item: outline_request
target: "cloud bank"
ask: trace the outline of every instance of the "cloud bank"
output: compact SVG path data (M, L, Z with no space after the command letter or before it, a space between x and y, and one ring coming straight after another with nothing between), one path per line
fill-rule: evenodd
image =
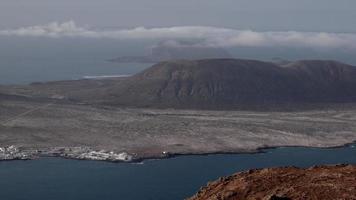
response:
M208 46L213 47L299 47L324 48L347 48L356 49L356 34L348 33L303 32L292 31L284 32L258 32L250 30L241 30L224 28L200 26L184 26L174 27L152 28L139 27L131 29L107 30L96 30L78 26L74 21L69 21L62 23L54 22L46 25L42 25L5 30L0 30L0 36L20 36L43 37L57 38L68 37L97 38L102 38L122 40L154 39L161 40L191 40L200 41L190 45Z

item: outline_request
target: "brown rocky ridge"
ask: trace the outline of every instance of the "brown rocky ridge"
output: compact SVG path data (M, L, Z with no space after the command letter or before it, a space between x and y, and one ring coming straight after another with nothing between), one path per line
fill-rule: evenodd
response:
M225 177L210 183L204 187L194 196L188 200L310 200L352 200L356 199L356 165L337 165L335 166L317 166L306 169L291 167L272 168L266 169L251 170L244 172L237 173L231 176Z

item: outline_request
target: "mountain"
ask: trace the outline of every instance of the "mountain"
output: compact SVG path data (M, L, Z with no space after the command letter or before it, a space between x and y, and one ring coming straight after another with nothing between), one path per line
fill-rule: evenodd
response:
M217 199L232 200L253 200L257 199L266 200L301 200L308 199L315 200L320 199L324 200L345 199L356 199L356 180L356 166L350 165L339 165L335 166L320 166L303 169L294 167L272 168L268 169L252 170L245 172L241 172L228 177L221 178L217 181L211 182L205 187L202 187L200 191L194 196L187 200L213 200Z
M356 67L334 61L308 60L293 62L283 65L253 60L231 59L205 59L203 60L188 61L186 60L162 62L126 80L121 84L109 88L102 99L107 103L117 105L147 107L197 108L202 109L226 109L259 106L276 106L285 104L356 102Z
M4 93L50 98L55 97L88 103L129 107L142 107L188 109L212 109L216 110L223 109L268 109L272 110L290 108L315 108L327 106L331 104L342 105L356 102L356 67L334 61L312 60L304 60L279 64L272 62L265 62L254 60L232 59L205 59L201 60L182 60L161 62L131 77L94 80L64 81L32 84L28 86L0 89Z
M221 58L231 58L231 56L228 52L221 48L214 47L210 47L196 46L180 44L161 43L152 47L151 47L145 56L123 56L109 60L113 62L128 63L132 62L147 63L156 63L164 61L177 60L183 59L190 60L202 59Z

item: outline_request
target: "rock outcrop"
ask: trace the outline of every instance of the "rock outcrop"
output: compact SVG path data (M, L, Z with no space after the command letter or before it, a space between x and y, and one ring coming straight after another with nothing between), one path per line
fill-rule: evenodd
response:
M214 182L209 183L206 187L204 187L194 196L188 200L306 200L336 200L334 199L351 200L356 199L356 166L350 165L338 165L336 166L319 166L303 169L293 167L275 168L255 170L251 170L235 174L231 176L222 178Z

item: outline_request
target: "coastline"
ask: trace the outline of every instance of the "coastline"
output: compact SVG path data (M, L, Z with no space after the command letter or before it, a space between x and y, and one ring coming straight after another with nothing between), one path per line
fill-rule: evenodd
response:
M346 148L355 146L356 148L356 141L353 142L347 143L342 145L330 146L319 147L313 146L301 146L295 145L287 146L283 146L263 147L255 149L256 150L227 151L210 152L204 153L173 153L168 156L164 157L158 157L160 156L154 157L146 157L138 159L139 163L148 160L158 160L174 158L184 156L199 156L220 155L229 155L250 154L259 154L266 153L270 150L281 148L305 148L326 149L333 149Z
M198 156L221 155L226 155L249 154L257 154L266 153L270 150L281 148L305 148L328 149L351 148L356 147L356 141L348 143L334 146L300 146L296 145L286 146L279 146L263 147L252 150L230 151L207 152L178 153L169 153L153 156L139 156L134 154L130 154L125 152L119 153L111 153L115 156L125 153L128 157L120 159L112 157L106 158L105 157L99 158L92 158L83 156L83 153L79 153L70 155L64 152L60 153L56 152L56 150L61 149L74 149L71 147L59 147L49 148L49 150L20 150L16 153L20 153L22 155L26 155L23 157L5 158L4 159L0 153L0 162L9 161L16 161L20 160L23 161L36 160L42 158L56 158L76 160L89 161L97 161L115 163L143 163L150 160L156 160L169 159L184 156ZM90 148L86 147L74 147L74 148L87 149L91 151L95 151ZM94 152L108 152L110 151L100 150Z
M0 116L2 138L0 142L0 147L15 146L29 154L32 160L39 156L50 156L93 160L90 156L95 156L94 160L104 160L115 162L122 162L123 158L127 157L126 162L139 162L152 159L162 159L186 155L234 154L247 153L260 153L270 149L281 147L308 147L333 148L349 144L356 140L356 110L325 110L298 112L285 112L277 113L273 112L221 111L141 109L127 109L112 107L99 107L88 105L64 104L57 102L48 105L41 102L3 100L0 108L5 114ZM79 149L79 153L72 152ZM16 156L12 159L21 159Z

